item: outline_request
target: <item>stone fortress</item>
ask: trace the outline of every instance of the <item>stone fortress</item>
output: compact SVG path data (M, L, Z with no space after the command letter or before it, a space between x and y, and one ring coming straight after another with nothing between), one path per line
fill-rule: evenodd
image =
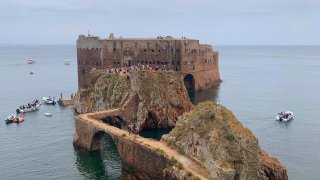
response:
M80 35L77 41L78 80L79 89L85 88L90 85L90 71L93 69L105 69L108 67L124 67L141 64L148 65L152 67L158 65L159 67L164 66L171 70L177 71L181 73L183 79L187 89L193 91L204 90L220 83L221 83L218 64L219 53L213 49L211 45L201 44L200 45L199 40L189 39L183 37L180 39L174 38L170 36L153 38L116 38L112 32L108 39L101 39L100 37L89 35Z

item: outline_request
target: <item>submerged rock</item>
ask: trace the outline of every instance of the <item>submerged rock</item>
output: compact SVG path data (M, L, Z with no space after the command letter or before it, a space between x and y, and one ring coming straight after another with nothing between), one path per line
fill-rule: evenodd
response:
M133 71L126 75L111 74L101 71L94 71L92 76L91 83L93 85L86 89L79 90L77 94L75 102L77 111L80 113L86 113L115 108L121 108L121 115L119 118L123 120L123 124L128 128L134 128L139 131L144 129L163 128L173 128L177 120L177 117L191 110L193 106L189 99L187 92L180 74L175 72L161 72L139 71Z
M278 166L276 161L269 161L260 154L261 150L259 146L258 141L251 131L240 123L231 112L224 107L213 102L207 102L198 104L193 111L186 113L179 117L175 128L167 135L162 138L170 146L177 149L182 154L194 159L202 164L209 170L213 179L225 179L229 180L246 179L287 179L287 175L284 166Z

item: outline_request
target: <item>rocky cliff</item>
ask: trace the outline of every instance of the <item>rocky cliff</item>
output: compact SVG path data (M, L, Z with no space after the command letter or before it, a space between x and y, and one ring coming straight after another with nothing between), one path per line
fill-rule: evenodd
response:
M127 128L134 128L140 131L144 129L159 128L170 128L174 127L178 117L184 113L190 111L193 107L190 101L181 76L175 72L161 72L139 71L133 71L125 75L113 74L109 74L102 71L93 71L91 77L91 85L89 88L80 90L77 94L75 102L77 111L80 113L85 113L98 111L115 108L121 108L121 116L118 117Z
M175 128L167 135L162 138L170 146L177 149L180 153L192 158L201 163L210 171L212 179L224 179L228 180L249 179L288 179L286 171L284 167L277 160L266 154L263 154L259 146L258 141L249 129L245 127L236 119L232 113L224 107L213 102L205 102L196 106L194 110L179 117Z

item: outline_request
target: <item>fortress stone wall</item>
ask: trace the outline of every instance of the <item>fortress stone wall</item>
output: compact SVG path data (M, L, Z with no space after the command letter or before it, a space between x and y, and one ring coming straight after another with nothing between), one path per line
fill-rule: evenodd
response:
M213 49L211 45L199 44L199 40L188 39L186 38L178 39L167 36L168 37L146 38L115 38L112 33L108 39L103 39L89 35L88 36L80 35L77 41L78 73L78 79L79 89L88 87L90 80L89 73L93 68L100 69L104 69L108 67L123 67L141 64L147 64L152 66L159 65L157 66L166 65L170 70L179 71L184 79L187 89L194 90L203 90L217 84L221 81L219 73L218 63L219 53Z

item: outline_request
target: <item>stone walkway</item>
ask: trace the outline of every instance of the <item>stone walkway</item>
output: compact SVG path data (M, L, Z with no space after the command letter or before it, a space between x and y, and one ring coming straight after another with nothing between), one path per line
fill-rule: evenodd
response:
M156 149L161 149L169 158L173 157L179 162L182 164L185 171L190 172L195 176L196 176L202 179L202 180L209 179L210 174L209 174L208 170L195 161L187 157L180 154L175 150L167 146L165 142L160 141L156 141L151 139L144 138L140 136L136 136L134 139L134 135L129 135L129 133L128 132L118 128L109 125L104 123L103 122L93 118L94 116L100 117L107 114L112 114L120 110L118 109L113 109L111 110L103 111L94 113L82 114L77 117L78 118L85 120L91 124L101 129L103 129L108 133L114 135L121 136L124 138L131 139L129 140L135 141L146 147L154 149L156 152ZM124 136L122 135L127 134Z

